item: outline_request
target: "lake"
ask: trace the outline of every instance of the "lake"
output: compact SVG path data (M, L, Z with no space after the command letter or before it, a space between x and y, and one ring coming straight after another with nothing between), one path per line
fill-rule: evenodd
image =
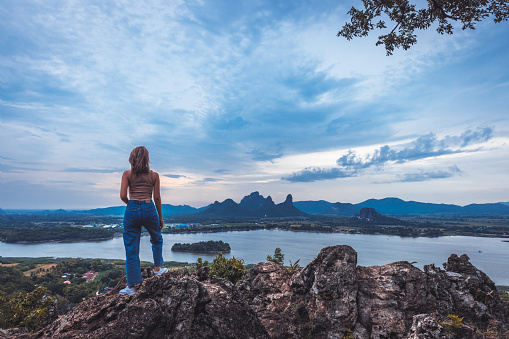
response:
M509 285L509 242L504 242L499 238L464 237L460 236L432 238L403 238L395 236L377 235L355 235L351 234L294 232L278 230L257 230L215 233L181 234L164 234L163 256L166 261L195 262L200 255L204 260L213 260L215 254L199 254L171 252L171 247L175 242L186 243L213 240L221 240L230 244L232 251L224 257L243 258L246 264L265 261L267 254L273 255L276 247L280 247L285 255L285 264L288 265L288 258L294 262L299 259L301 266L308 264L319 252L324 247L334 245L350 245L358 252L358 265L364 266L379 265L402 260L419 262L414 265L422 269L424 265L433 263L441 267L451 253L468 255L475 266L485 272L498 285ZM60 242L29 244L14 244L0 243L0 255L6 257L58 257L124 259L125 255L122 238L118 237L110 240L78 242ZM151 246L148 236L141 238L140 259L152 262Z

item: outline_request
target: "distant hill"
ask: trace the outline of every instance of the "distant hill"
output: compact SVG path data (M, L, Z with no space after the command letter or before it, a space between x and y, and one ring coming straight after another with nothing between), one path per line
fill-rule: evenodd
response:
M225 201L221 202L216 201L204 210L198 213L199 216L220 217L285 217L306 216L307 214L301 211L294 206L291 194L289 194L284 202L276 205L269 195L266 199L257 192L254 192L249 195L244 197L239 204L235 203L232 199L226 199Z
M373 199L367 200L357 205L364 207L372 207L383 214L397 214L401 215L424 214L443 214L472 216L475 215L509 215L509 206L497 203L481 204L473 204L462 207L457 205L447 204L442 204L424 203L412 201L406 201L396 198L387 198L379 200Z
M201 216L232 217L253 216L253 212L245 208L240 206L231 199L227 199L222 202L216 201L212 204L206 209L197 214Z
M380 213L384 214L399 215L462 215L466 216L487 215L509 215L509 203L500 203L472 204L465 206L461 206L450 204L442 204L426 203L411 201L407 201L397 198L385 198L383 199L370 199L358 204L338 203L332 204L328 209L320 211L320 206L326 206L327 202L322 200L318 201L305 201L303 210L308 213L316 214L331 215L352 216L359 213L361 208L373 208ZM296 202L295 205L300 206L301 202ZM313 210L318 212L311 212Z
M509 206L509 201L507 202L499 202L499 204L503 204L504 205Z
M295 207L302 211L306 213L313 214L321 214L330 208L333 204L333 203L325 201L326 200L321 200L317 201L301 201L295 202L293 203Z
M462 210L462 207L456 205L442 204L424 203L412 201L406 201L396 198L385 198L383 199L370 199L356 205L363 207L370 207L374 208L379 212L383 214L461 214Z
M472 204L462 207L462 212L467 215L484 215L488 214L493 215L504 215L509 214L509 205L502 204L498 203L492 203L490 204Z
M355 217L365 223L373 223L379 225L401 225L399 226L409 225L410 223L395 218L387 217L379 213L373 208L361 208L359 214Z
M333 204L330 208L326 210L323 214L332 215L347 216L351 216L356 214L360 212L361 207L354 205L350 203L340 203L338 202Z
M177 206L169 204L162 204L162 212L163 216L187 215L196 213L203 209L199 209L186 205L179 205ZM82 211L73 211L76 213L101 216L123 216L125 211L125 205L123 206L117 206L104 208L100 208Z

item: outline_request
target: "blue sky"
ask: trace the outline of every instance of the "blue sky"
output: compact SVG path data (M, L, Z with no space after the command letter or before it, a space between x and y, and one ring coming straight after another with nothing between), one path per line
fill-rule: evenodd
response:
M408 51L398 50L388 58L382 46L375 47L377 32L368 37L349 41L335 36L347 18L347 10L359 1L143 1L23 1L0 2L0 208L88 208L120 205L119 190L121 172L129 167L128 158L132 148L144 144L150 151L152 168L161 174L163 203L186 204L197 207L230 197L237 201L254 190L279 202L290 192L296 200L323 200L357 203L370 198L398 197L406 200L460 204L509 201L509 67L509 23L481 22L475 31L456 30L453 36L441 36L432 30L418 32L418 43Z

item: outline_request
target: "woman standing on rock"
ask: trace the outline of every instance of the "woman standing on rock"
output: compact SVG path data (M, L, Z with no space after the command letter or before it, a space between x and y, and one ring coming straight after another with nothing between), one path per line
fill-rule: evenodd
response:
M131 295L136 293L136 286L142 282L139 254L139 248L141 232L141 227L144 226L150 234L151 239L154 264L154 273L158 275L168 271L166 268L160 268L163 263L162 253L163 239L161 233L164 224L161 209L160 181L158 173L149 169L149 152L144 146L140 146L133 149L129 158L131 169L124 171L121 183L120 196L121 200L127 204L123 221L123 237L126 254L126 268L127 286L118 293ZM155 203L152 201L152 195Z

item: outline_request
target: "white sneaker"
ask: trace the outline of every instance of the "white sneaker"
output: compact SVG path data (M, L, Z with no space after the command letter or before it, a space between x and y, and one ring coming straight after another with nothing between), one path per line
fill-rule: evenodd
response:
M119 294L126 295L132 295L136 293L136 287L133 286L133 287L126 286L125 288L119 291Z
M160 270L156 272L155 270L154 273L156 275L158 275L168 272L168 269L166 268L161 268Z

